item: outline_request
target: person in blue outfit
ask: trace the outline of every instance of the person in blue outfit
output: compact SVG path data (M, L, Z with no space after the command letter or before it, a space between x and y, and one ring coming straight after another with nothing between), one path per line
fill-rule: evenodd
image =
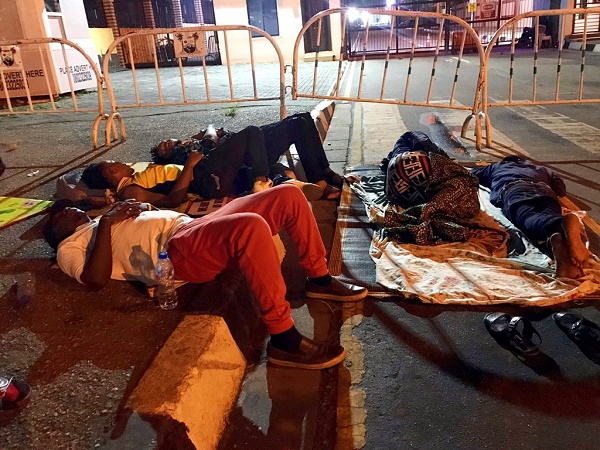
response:
M504 215L546 254L556 260L556 275L571 278L579 278L582 274L582 269L591 254L587 247L587 238L583 224L577 215L573 213L563 214L559 198L566 195L565 182L552 170L525 160L517 156L509 156L497 163L473 169L472 173L478 178L481 185L490 188L490 202L501 209Z

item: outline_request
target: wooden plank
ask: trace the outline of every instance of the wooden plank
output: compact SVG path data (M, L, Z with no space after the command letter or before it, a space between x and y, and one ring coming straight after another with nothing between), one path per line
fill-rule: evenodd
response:
M126 64L132 64L129 60L129 51L128 46L131 46L131 48L135 64L154 64L153 50L155 47L155 39L154 35L141 35L139 36L132 36L123 41L124 52ZM139 31L139 28L120 28L119 31L121 36L134 31Z

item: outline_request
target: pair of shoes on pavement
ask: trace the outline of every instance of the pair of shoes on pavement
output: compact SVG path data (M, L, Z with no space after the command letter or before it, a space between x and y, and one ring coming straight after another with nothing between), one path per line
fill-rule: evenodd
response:
M503 347L509 350L519 358L524 361L537 358L542 354L537 344L533 342L533 337L537 336L540 344L541 338L528 319L518 316L513 317L504 313L490 313L485 316L484 321L486 327L494 339ZM553 318L559 329L565 333L570 340L574 342L585 356L596 364L600 364L600 328L597 324L574 313L559 312L553 314Z

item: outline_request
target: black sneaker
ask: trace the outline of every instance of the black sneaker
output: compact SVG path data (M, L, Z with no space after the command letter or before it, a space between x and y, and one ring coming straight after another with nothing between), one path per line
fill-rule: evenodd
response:
M319 343L303 336L298 350L294 352L286 352L275 347L269 342L267 349L267 354L269 362L276 365L290 367L309 369L325 369L333 366L343 361L346 355L345 349L339 345L335 344Z
M368 290L363 287L343 282L334 277L333 276L330 285L326 287L320 286L308 280L305 289L306 297L315 298L339 301L344 302L357 301L365 298L368 294Z
M553 319L558 326L579 348L585 356L596 364L600 364L600 327L594 323L576 314L572 313L559 312L553 314Z

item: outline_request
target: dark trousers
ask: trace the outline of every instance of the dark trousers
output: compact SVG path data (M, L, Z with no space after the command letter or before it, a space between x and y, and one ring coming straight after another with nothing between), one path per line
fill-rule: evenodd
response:
M314 183L325 179L324 172L329 166L318 132L310 113L301 113L286 117L280 121L259 127L263 132L269 166L275 164L284 153L289 149L290 145L294 144L305 172L308 181Z
M548 243L548 239L555 233L562 231L562 209L559 201L551 197L538 197L528 201L521 201L503 208L503 212L516 227L522 231L525 236L540 248L547 255L552 256L552 250Z
M199 163L194 167L194 179L190 185L189 192L200 195L204 198L221 198L228 195L237 195L250 189L255 178L261 176L268 177L269 171L269 166L265 149L263 132L257 126L249 126L227 138L224 142L214 149ZM240 170L243 166L250 167L250 170Z

